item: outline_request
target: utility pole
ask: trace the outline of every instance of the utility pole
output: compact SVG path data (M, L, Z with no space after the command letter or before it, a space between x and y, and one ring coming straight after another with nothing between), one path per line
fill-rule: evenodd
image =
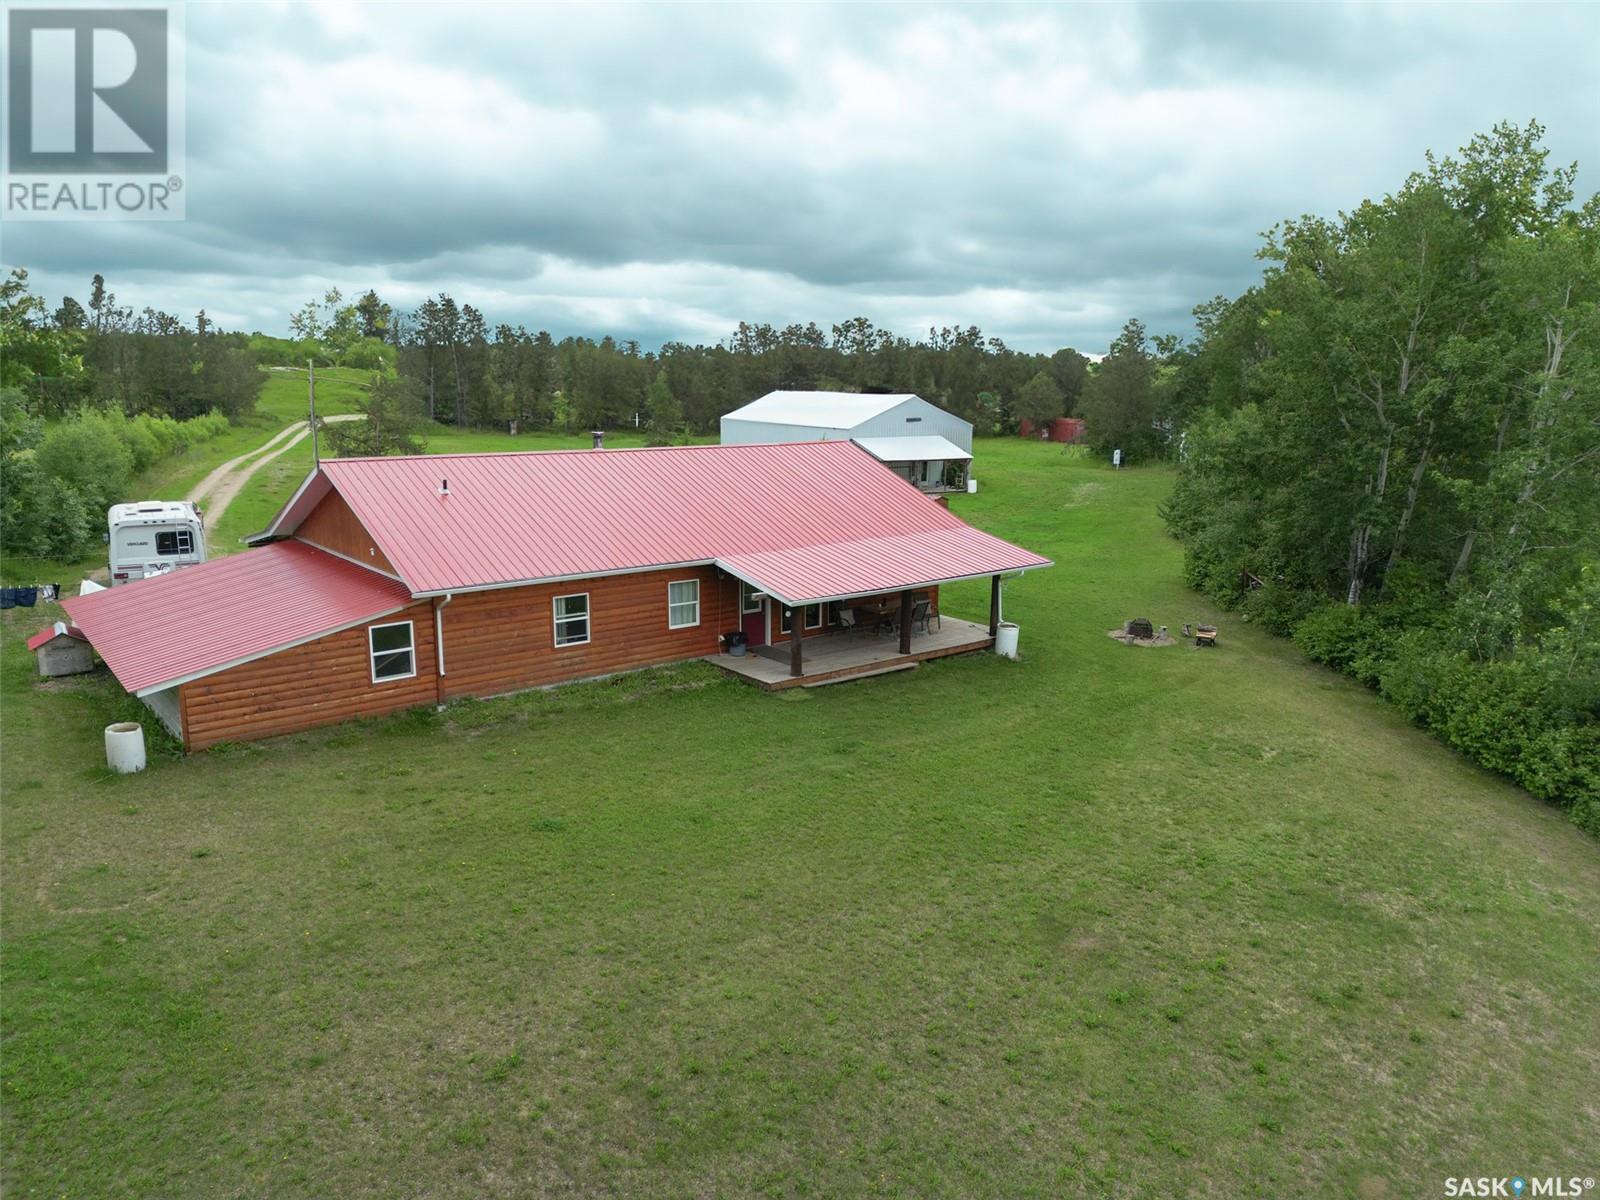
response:
M308 401L309 415L308 422L313 443L313 456L314 470L320 468L320 460L318 440L317 420L315 410L314 359L308 359Z

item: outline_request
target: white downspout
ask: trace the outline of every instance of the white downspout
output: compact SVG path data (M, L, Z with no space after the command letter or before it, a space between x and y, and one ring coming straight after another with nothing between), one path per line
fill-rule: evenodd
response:
M446 593L442 600L436 602L434 607L435 623L435 634L438 686L438 707L443 708L443 680L446 674L446 665L442 624L442 609L453 600L453 593Z

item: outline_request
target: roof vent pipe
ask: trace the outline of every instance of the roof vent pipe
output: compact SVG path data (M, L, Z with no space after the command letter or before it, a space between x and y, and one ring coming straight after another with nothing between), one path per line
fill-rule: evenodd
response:
M600 449L604 448L604 430L599 429L591 430L594 449Z
M438 493L441 498L447 498L450 494L449 484L447 478L441 478Z

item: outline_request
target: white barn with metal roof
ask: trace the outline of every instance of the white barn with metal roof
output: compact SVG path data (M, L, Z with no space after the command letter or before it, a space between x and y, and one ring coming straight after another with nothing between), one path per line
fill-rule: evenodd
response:
M852 440L921 489L932 492L965 490L966 469L971 457L973 425L911 393L885 394L775 390L721 418L721 441L725 444L756 444L826 440Z

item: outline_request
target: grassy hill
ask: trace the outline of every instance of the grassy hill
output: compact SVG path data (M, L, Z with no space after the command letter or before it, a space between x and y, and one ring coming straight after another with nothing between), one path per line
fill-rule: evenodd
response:
M268 376L252 416L234 426L225 436L191 448L184 454L163 460L138 480L134 488L140 498L176 499L182 497L221 462L263 446L275 433L307 416L307 379L305 370L274 368L267 371ZM365 394L370 382L370 373L340 368L319 369L317 381L318 410L323 416L354 411L353 400Z
M1559 814L1451 754L1359 687L1302 661L1290 645L1222 618L1219 650L1125 648L1104 633L1131 615L1170 625L1218 617L1180 585L1178 552L1153 511L1171 478L1155 468L1116 473L1040 444L983 442L976 451L981 493L955 502L973 522L1052 556L1059 565L1006 586L1006 615L1021 624L1022 661L973 656L840 687L765 695L700 664L155 762L142 776L107 778L99 730L127 705L104 675L40 684L20 643L50 612L4 612L0 681L4 718L4 1185L16 1195L719 1194L1137 1196L1434 1196L1449 1175L1580 1172L1599 1138L1600 852ZM948 588L946 612L982 618L982 583Z

